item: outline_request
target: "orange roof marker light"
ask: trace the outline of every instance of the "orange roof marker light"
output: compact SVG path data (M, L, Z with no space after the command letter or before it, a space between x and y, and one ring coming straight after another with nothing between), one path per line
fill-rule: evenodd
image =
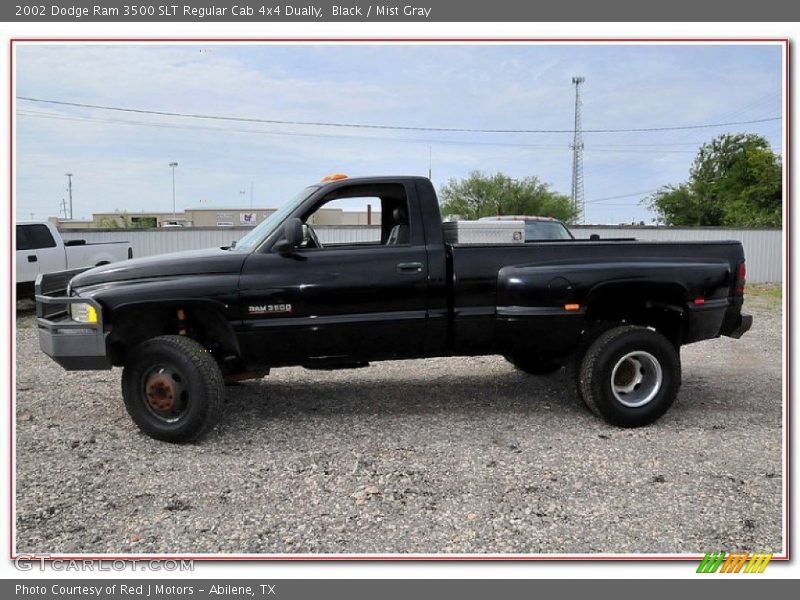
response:
M567 311L576 311L580 309L580 304L574 303L569 303L564 305L564 309Z
M322 178L320 183L324 183L343 180L348 178L347 174L339 173L335 173L337 174L328 175Z

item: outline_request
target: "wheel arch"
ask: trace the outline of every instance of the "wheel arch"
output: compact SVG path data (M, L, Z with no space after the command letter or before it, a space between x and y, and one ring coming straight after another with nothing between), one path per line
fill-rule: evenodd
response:
M232 355L237 357L241 354L238 342L230 322L225 314L225 306L218 301L207 299L177 299L173 300L155 300L122 304L110 309L107 318L110 328L108 343L113 365L124 365L128 352L144 341L160 336L173 334L185 336L194 339L203 345L219 360Z
M678 282L670 281L623 281L601 284L590 290L586 302L586 323L609 322L624 322L653 328L677 346L682 342L684 334L684 307L688 292L686 286Z

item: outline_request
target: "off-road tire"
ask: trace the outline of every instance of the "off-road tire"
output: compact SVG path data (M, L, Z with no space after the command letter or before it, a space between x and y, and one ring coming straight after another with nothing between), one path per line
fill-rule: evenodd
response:
M124 368L122 378L122 394L127 411L138 427L146 434L155 439L176 443L190 442L199 439L218 423L222 414L224 399L224 384L221 372L213 356L198 342L188 337L173 335L166 335L147 340L133 350ZM179 395L184 409L172 419L157 413L148 399L145 377L160 365L169 365L167 372L180 384Z

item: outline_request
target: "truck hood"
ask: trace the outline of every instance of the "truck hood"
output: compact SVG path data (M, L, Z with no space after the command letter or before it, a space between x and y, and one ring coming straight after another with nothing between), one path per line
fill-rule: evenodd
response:
M163 277L188 276L201 274L234 273L240 272L247 254L216 248L165 254L113 263L90 269L74 277L70 282L73 289L116 282L151 279Z

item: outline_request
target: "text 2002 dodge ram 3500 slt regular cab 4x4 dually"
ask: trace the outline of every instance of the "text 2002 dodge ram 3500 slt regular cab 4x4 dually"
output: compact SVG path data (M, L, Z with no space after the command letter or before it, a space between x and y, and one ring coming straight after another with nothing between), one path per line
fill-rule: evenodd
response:
M121 390L129 415L144 432L163 441L188 441L211 429L221 416L225 381L264 376L271 367L295 365L323 369L357 367L374 360L501 354L523 371L540 376L572 364L578 390L589 409L613 424L630 427L649 424L665 413L676 397L681 378L680 345L724 335L739 337L750 328L752 318L741 314L745 277L743 249L739 242L657 243L605 240L565 240L485 245L445 244L437 197L430 181L417 177L336 178L305 189L232 247L143 258L75 273L42 276L37 283L38 328L42 350L68 370L124 367ZM380 206L381 236L373 242L321 244L312 226L314 213L333 200L366 197Z

